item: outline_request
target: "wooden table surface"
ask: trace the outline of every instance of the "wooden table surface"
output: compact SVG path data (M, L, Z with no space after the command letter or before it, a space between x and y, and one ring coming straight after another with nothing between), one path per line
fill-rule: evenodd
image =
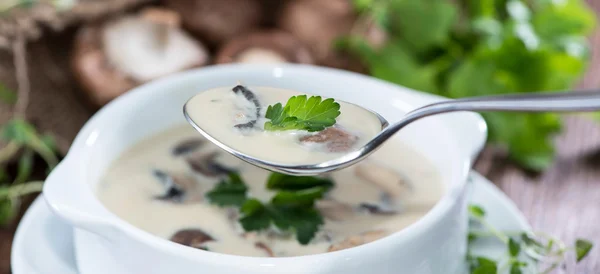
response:
M510 164L492 159L494 154L489 151L483 152L475 168L495 183L512 199L523 212L534 229L552 234L568 242L580 237L591 239L596 245L587 259L567 273L588 274L600 274L600 123L581 116L565 116L565 129L563 134L557 138L558 158L554 166L539 176L530 176ZM79 128L92 113L89 109L85 108L71 77L56 72L68 68L68 63L65 56L69 46L63 42L73 33L68 33L58 37L49 37L50 42L34 43L29 47L30 63L30 74L37 79L32 82L32 96L30 105L31 119L43 130L51 130L68 142L74 137ZM581 85L587 88L600 87L600 30L592 37L593 49L592 65ZM6 228L0 230L0 274L10 274L10 248L16 223ZM10 55L0 53L0 81L14 86L14 76L10 62ZM49 117L44 112L52 112L62 108L69 108L68 114ZM600 0L587 0L594 8L600 15ZM7 113L0 108L0 125L6 119ZM48 95L49 88L53 90L52 96ZM26 200L31 201L32 196Z

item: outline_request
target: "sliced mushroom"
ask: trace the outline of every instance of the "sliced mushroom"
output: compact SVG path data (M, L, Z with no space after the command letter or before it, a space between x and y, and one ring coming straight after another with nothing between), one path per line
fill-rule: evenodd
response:
M355 171L357 176L376 186L389 195L391 199L399 199L411 191L411 187L407 180L397 171L379 164L367 161L364 161L356 167Z
M275 257L273 252L271 248L265 244L261 242L256 242L254 246L265 251L269 256L270 257Z
M328 219L335 221L342 221L350 219L356 213L352 207L348 205L331 199L325 200L317 200L316 205L317 209Z
M172 175L157 169L153 171L154 176L162 183L165 188L165 194L156 197L157 199L165 201L169 201L179 203L191 203L201 201L203 197L198 188L196 182L189 178L181 176Z
M329 247L328 252L331 252L350 248L358 246L375 241L384 237L388 235L388 232L381 230L376 230L372 231L368 231L358 235L350 236L345 239L340 243L334 244Z
M167 7L172 8L180 14L184 25L191 31L201 38L205 39L213 45L217 45L257 28L262 19L262 9L260 0L163 0Z
M81 84L92 102L97 106L101 106L130 89L144 82L172 73L194 67L205 65L208 61L208 54L206 48L198 41L193 39L177 26L177 14L161 9L154 8L138 14L122 16L102 23L83 27L75 38L72 59L73 70L76 78Z
M242 120L243 122L234 126L241 129L254 127L260 115L261 106L255 94L247 88L241 85L237 85L232 89L234 93L242 98L241 102L246 102L246 104L242 103L237 106L241 108L241 113L237 114L236 120Z
M189 154L195 151L204 144L205 140L197 138L193 138L185 140L184 140L180 142L173 148L172 153L175 156L180 156Z
M300 142L307 143L321 143L326 144L328 151L333 152L342 152L349 151L354 145L357 141L358 137L353 135L342 129L335 127L330 127L313 135L304 136L300 138Z
M182 229L175 233L170 239L171 241L187 246L200 249L207 250L207 249L204 245L205 242L215 241L215 239L203 231L199 229Z
M308 49L291 34L281 31L270 30L250 33L242 36L233 38L222 47L217 54L216 63L284 63L282 62L312 64L313 59Z
M204 154L195 153L186 158L187 162L191 169L205 176L210 177L216 177L230 173L235 171L234 169L227 167L216 162L216 158L219 154L219 152L216 151Z
M359 208L366 211L371 214L382 215L393 215L398 213L398 210L384 204L363 203L359 204Z

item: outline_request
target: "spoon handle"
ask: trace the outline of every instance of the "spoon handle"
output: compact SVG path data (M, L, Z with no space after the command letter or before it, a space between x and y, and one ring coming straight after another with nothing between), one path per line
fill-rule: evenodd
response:
M517 112L579 112L600 111L600 90L590 90L586 91L560 92L547 93L525 94L514 94L491 96L485 96L451 100L444 101L427 105L409 112L400 120L384 129L373 139L361 149L361 154L369 154L380 145L402 128L416 120L433 115L442 113L462 111L494 111ZM362 158L367 155L361 155Z
M592 90L588 91L579 91L571 92L527 94L528 95L515 94L495 96L486 96L469 98L446 101L429 105L422 108L434 109L442 112L453 111L496 111L519 112L577 112L600 111L600 90Z
M464 111L495 111L518 112L579 112L600 111L600 90L591 90L589 91L581 91L553 93L521 94L515 94L492 96L485 96L443 101L424 106L407 113L404 118L386 129L395 132L415 120L432 115L449 112Z

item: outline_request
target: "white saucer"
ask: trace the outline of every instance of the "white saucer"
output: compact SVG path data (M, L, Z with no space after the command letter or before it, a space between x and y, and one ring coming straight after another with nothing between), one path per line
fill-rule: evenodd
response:
M79 273L74 253L73 237L74 237L73 229L59 219L53 216L42 197L40 196L34 202L27 211L18 227L13 244L11 258L12 274L43 274L50 273L73 274ZM503 193L490 182L479 174L472 172L473 187L471 191L471 203L480 204L487 212L487 218L491 224L502 230L520 230L529 231L530 227L524 217L510 199L506 197ZM502 255L505 250L503 246L492 242L481 241L475 244L474 253L494 258ZM96 263L95 267L90 267L81 272L85 274L106 273L120 273L115 266L100 265ZM80 261L85 261L87 266L93 265L94 258L76 258Z

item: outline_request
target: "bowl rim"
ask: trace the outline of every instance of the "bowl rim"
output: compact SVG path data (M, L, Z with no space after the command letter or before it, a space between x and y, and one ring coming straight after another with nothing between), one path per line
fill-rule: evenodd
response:
M159 249L193 261L234 260L244 264L280 264L292 261L308 260L321 262L324 260L341 259L359 256L367 252L373 252L392 243L401 244L422 234L435 225L453 206L464 191L472 162L472 155L465 154L460 173L462 181L453 183L431 209L416 221L405 227L381 239L355 247L337 251L289 257L259 257L235 255L223 253L211 252L184 246L154 235L131 224L117 216L98 201L100 205L112 216L106 220L109 225L120 232L155 249ZM85 150L86 140L101 120L107 119L109 113L119 108L126 107L141 96L153 96L166 86L173 86L177 84L191 81L190 79L213 73L231 73L231 71L258 70L281 70L295 72L313 73L319 77L325 77L333 75L339 77L352 78L370 85L383 87L410 92L425 98L430 102L446 98L421 92L400 86L362 74L338 69L302 64L217 64L177 73L146 83L135 88L113 100L98 111L88 120L77 134L69 151L63 160L64 164L63 168L75 164L81 150ZM482 149L485 142L487 131L484 120L478 113L474 122L479 123L481 144L477 145L474 149L478 152ZM92 187L86 186L94 199L98 200ZM155 93L147 93L153 90Z

